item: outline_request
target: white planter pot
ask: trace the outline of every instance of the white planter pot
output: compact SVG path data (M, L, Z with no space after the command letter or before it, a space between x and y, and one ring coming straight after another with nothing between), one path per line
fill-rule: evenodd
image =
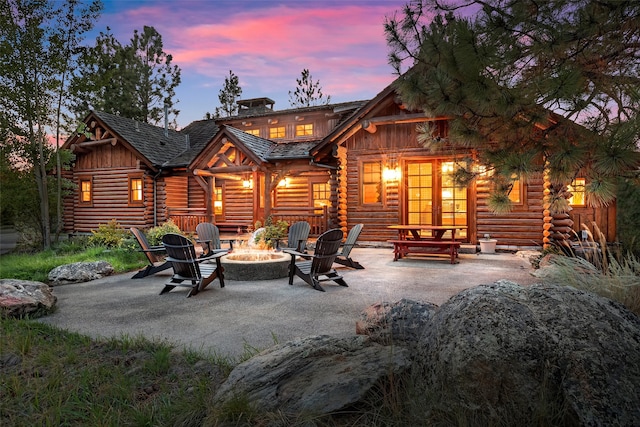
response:
M495 252L497 241L496 239L481 239L483 240L479 240L480 244L480 248L482 253L495 253Z

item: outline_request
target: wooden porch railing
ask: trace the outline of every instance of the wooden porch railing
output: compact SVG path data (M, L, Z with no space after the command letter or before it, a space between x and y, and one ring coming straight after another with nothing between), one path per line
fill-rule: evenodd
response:
M310 236L317 236L328 230L328 212L326 207L321 208L307 207L279 207L271 209L271 216L276 221L283 220L291 224L298 221L308 221L311 227L310 232ZM212 220L206 215L206 210L199 208L168 208L168 217L185 233L194 233L197 225L202 222L208 222Z
M317 236L328 230L328 212L327 207L319 208L310 207L306 208L292 207L275 207L271 209L271 215L274 220L283 220L289 223L290 225L298 221L308 221L311 227L310 232L310 236Z
M206 214L206 210L199 208L168 208L168 216L178 227L182 231L186 233L194 233L197 225L203 222L209 222L210 218Z

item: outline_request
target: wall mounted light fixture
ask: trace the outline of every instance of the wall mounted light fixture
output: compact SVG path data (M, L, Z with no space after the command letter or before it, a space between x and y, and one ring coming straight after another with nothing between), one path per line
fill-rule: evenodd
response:
M401 175L400 168L398 167L390 167L388 166L383 169L383 179L386 181L396 181L400 180Z

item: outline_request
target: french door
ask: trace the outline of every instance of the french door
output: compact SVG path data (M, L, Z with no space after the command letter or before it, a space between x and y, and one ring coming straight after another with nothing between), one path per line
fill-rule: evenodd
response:
M406 223L412 225L467 225L468 211L466 187L455 186L453 175L455 169L453 162L438 160L430 160L426 161L406 161L404 174L406 184L405 207ZM456 233L456 237L466 238L466 230L460 230Z

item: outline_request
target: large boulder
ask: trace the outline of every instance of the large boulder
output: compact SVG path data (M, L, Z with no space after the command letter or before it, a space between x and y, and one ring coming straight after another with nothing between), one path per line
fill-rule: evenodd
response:
M216 394L215 401L221 405L231 402L238 397L247 398L258 410L267 411L278 410L288 414L308 413L315 414L324 414L336 411L360 401L375 384L403 371L409 366L409 351L400 347L382 346L363 336L341 338L322 335L299 339L275 346L262 352L236 367Z
M0 279L0 317L5 318L36 318L47 314L53 310L57 299L48 285L40 282L12 279Z
M356 334L369 336L374 341L384 345L389 345L394 343L409 347L413 347L420 342L424 333L427 329L430 321L437 309L437 305L427 302L404 299L395 302L383 302L374 304L365 309L356 323Z
M52 286L62 285L72 283L76 283L85 282L97 279L113 274L114 270L110 263L103 261L98 261L94 262L78 262L59 266L53 269L49 273L48 278Z
M449 390L454 398L472 408L495 412L499 419L501 409L520 414L522 418L514 421L523 423L531 419L542 396L547 393L561 397L581 425L637 425L640 415L640 318L618 303L571 287L546 285L520 286L507 280L469 289L453 297L439 308L429 323L420 344L419 359L427 382L433 387Z

